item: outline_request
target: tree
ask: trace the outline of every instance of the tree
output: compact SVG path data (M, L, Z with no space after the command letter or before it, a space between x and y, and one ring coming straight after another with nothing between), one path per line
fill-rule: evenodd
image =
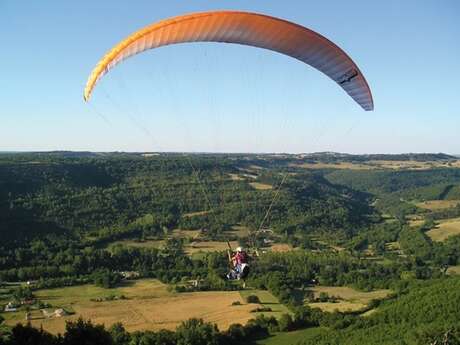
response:
M256 295L250 295L246 297L246 302L249 303L259 304L261 303L259 297Z
M52 345L57 344L56 338L52 335L41 329L34 328L29 324L26 325L18 324L12 329L11 336L11 344L23 344L46 345Z
M284 315L283 313L278 321L278 326L280 331L285 332L293 330L294 326L294 323L290 314L286 314L286 312Z
M120 274L111 271L107 269L102 269L95 271L92 276L93 276L94 283L98 286L106 288L112 288L116 286L121 280L121 278Z
M319 297L319 301L322 302L327 302L329 299L329 295L325 292L320 292Z
M113 342L114 345L127 345L130 340L130 335L125 329L122 324L122 323L118 322L118 323L113 324L109 329Z
M295 328L303 328L307 327L318 326L319 322L318 318L314 314L314 310L308 306L301 306L294 309L294 322ZM319 309L315 309L316 312Z
M106 330L103 325L93 325L90 320L85 321L81 318L74 322L67 320L66 327L66 331L63 338L64 344L69 345L113 345L111 334Z
M245 327L240 324L231 324L229 328L226 333L226 336L230 339L230 343L238 343L245 339L246 334L245 331Z
M186 321L182 322L180 326L176 329L177 345L218 345L220 336L216 325L213 325L209 323L205 323L202 319L193 318Z
M20 301L25 300L29 300L33 298L34 297L32 291L29 287L19 287L13 292L13 296L16 300Z

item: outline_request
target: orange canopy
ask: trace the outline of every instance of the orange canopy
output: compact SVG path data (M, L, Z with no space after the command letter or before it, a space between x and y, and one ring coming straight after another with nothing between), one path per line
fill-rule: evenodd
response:
M98 80L112 68L122 61L131 56L147 50L167 45L188 42L220 42L240 44L268 49L290 56L312 66L328 76L337 83L365 110L373 110L373 101L370 89L364 77L358 67L345 52L336 45L316 32L294 23L270 16L253 13L234 11L213 11L211 12L193 13L163 20L148 26L132 34L112 48L98 63L92 72L87 82L84 92L84 98L87 102Z

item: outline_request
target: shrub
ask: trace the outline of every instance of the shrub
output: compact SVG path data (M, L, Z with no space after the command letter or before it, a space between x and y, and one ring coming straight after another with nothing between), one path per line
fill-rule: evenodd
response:
M319 295L319 301L322 302L327 302L329 299L329 295L325 292L321 292Z
M293 330L294 326L294 323L292 318L291 315L287 314L282 314L278 322L279 331L280 331L284 332Z
M259 307L250 311L251 313L260 312L270 312L273 310L269 307Z
M250 295L246 297L246 301L247 303L251 303L260 304L261 303L259 297L255 295Z

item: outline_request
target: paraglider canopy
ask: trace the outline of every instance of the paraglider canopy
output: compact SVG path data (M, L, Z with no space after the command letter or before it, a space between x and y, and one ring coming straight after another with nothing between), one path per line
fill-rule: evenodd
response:
M84 100L88 101L98 80L112 68L125 59L146 50L168 45L189 42L221 42L239 44L267 49L293 57L321 71L337 83L343 89L365 110L373 110L373 101L370 89L363 75L357 66L345 52L335 44L321 35L305 27L282 19L255 13L236 11L212 11L183 15L163 20L148 26L132 34L112 48L99 62L92 72L87 82L84 92Z

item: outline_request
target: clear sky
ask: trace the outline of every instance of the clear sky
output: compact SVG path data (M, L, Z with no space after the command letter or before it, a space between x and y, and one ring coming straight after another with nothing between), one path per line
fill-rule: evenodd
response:
M279 1L257 0L210 1L93 0L61 1L0 0L0 150L179 151L246 152L295 152L336 151L354 153L442 152L460 154L460 2L455 0L409 1ZM107 50L130 33L160 19L182 14L213 9L233 9L260 12L293 21L320 33L334 42L349 54L364 74L373 92L375 112L365 112L331 80L316 70L292 58L255 48L213 43L175 45L140 54L119 65L99 82L89 105L82 100L83 89L90 71Z

